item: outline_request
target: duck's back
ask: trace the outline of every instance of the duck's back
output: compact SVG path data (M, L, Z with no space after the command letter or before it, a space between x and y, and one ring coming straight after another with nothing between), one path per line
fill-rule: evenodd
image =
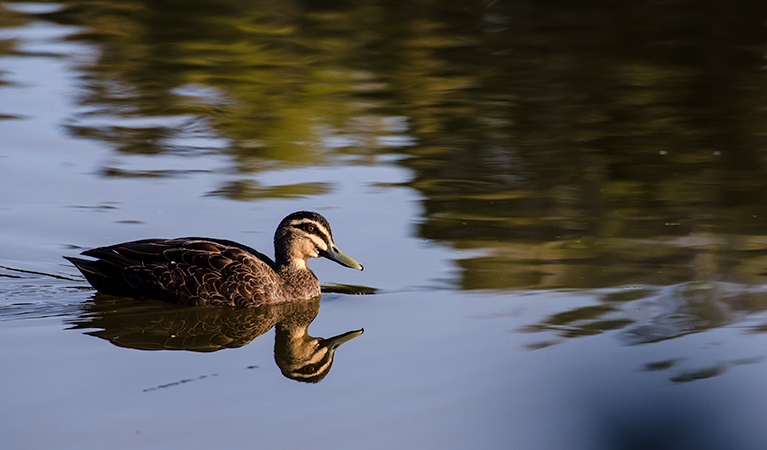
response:
M277 302L283 294L283 280L275 271L275 264L270 258L249 247L230 241L215 239L190 237L174 239L149 239L124 243L86 251L82 254L98 259L94 261L77 258L68 258L98 291L109 294L132 297L148 297L182 304L248 306Z

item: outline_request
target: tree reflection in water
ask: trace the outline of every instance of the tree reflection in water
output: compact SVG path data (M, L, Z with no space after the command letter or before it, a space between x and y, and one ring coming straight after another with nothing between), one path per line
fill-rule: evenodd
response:
M767 3L743 0L721 3L639 1L631 4L596 2L422 2L325 2L205 1L179 6L179 1L64 1L60 10L34 17L80 28L69 38L91 46L94 57L80 61L80 111L66 123L72 134L109 144L122 154L219 153L226 156L235 178L209 193L239 200L317 196L334 190L334 183L303 183L293 179L280 186L266 186L256 175L275 168L394 162L411 175L403 185L419 193L423 209L415 234L456 249L457 276L449 282L461 290L596 289L633 285L670 287L649 288L646 298L657 302L658 316L639 319L612 300L602 306L556 316L542 326L577 335L608 329L633 330L625 337L644 343L728 323L735 296L702 296L698 283L723 282L712 286L758 286L766 283L767 156L765 152L764 25ZM142 172L108 166L103 176L167 176L167 171Z
M554 335L554 340L544 340L528 347L533 350L555 345L563 338L578 338L614 332L619 340L627 345L651 344L717 328L736 325L740 328L754 333L767 331L767 324L758 321L767 319L767 286L757 287L717 282L694 282L662 287L639 286L608 290L594 296L600 303L551 314L539 323L522 328L524 332ZM764 356L718 361L703 369L687 370L678 369L679 362L687 358L681 357L646 363L643 370L650 371L671 371L670 380L674 382L687 382L712 377L723 373L732 366L757 363L763 360Z
M279 186L267 186L253 174L277 168L340 164L375 164L390 155L413 175L405 184L422 196L423 214L416 231L420 237L450 244L453 248L479 250L472 258L455 260L461 271L456 283L461 289L593 288L630 284L666 285L724 275L734 282L763 282L766 259L761 249L767 215L764 130L766 119L763 62L763 18L767 16L767 3L739 0L723 9L719 4L638 2L631 7L601 2L443 2L326 2L204 1L180 7L178 1L66 1L55 11L33 17L79 28L69 38L89 45L95 54L80 61L80 110L66 124L73 135L105 142L123 154L218 153L228 156L235 177L209 193L239 200L317 196L334 190L334 183L307 183L292 179ZM105 167L103 176L167 176L168 172Z
M84 333L107 340L118 346L142 350L183 350L199 352L212 352L227 348L237 348L245 345L275 327L274 358L283 375L294 380L313 383L322 380L328 373L332 365L336 349L342 344L362 334L363 330L350 331L327 339L308 335L308 327L319 312L320 303L319 298L304 302L288 303L251 308L213 307L209 306L180 306L152 300L130 300L96 293L92 300L86 303L78 318L70 321L74 329L91 330Z

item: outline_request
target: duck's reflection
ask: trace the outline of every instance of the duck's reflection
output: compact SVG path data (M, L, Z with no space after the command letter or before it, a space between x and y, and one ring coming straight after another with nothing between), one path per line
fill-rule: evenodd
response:
M211 352L227 348L237 348L245 345L275 327L274 358L285 377L304 382L318 382L327 375L332 365L335 352L340 345L362 334L362 329L348 332L329 338L312 337L308 333L308 327L318 314L320 304L319 297L308 301L265 306L253 308L239 308L204 306L180 306L157 301L131 300L96 293L92 300L84 304L82 313L72 323L74 329L89 329L84 333L110 341L117 346L143 350L183 350L201 352Z

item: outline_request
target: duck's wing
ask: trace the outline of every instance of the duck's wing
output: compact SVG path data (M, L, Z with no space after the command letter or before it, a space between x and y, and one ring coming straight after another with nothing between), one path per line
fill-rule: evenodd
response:
M179 238L174 240L199 241L204 241L213 242L228 247L238 248L256 257L266 263L274 270L276 266L273 260L266 255L254 249L253 248L237 242L229 240L213 238L195 237L188 237L184 238Z
M76 258L68 258L97 290L113 295L137 297L149 297L183 304L208 304L253 305L263 301L267 293L278 291L278 278L273 270L274 264L268 257L246 246L229 241L205 238L180 238L176 239L150 239L130 242L88 250L81 254L98 259L92 261Z

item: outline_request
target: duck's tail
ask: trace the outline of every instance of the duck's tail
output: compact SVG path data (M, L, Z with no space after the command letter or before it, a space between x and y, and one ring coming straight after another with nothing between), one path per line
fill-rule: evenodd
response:
M122 268L100 259L96 260L88 260L76 257L72 257L64 256L64 258L71 262L83 275L86 279L94 288L100 292L112 295L121 296L132 296L133 290L131 286L127 284L122 275Z

